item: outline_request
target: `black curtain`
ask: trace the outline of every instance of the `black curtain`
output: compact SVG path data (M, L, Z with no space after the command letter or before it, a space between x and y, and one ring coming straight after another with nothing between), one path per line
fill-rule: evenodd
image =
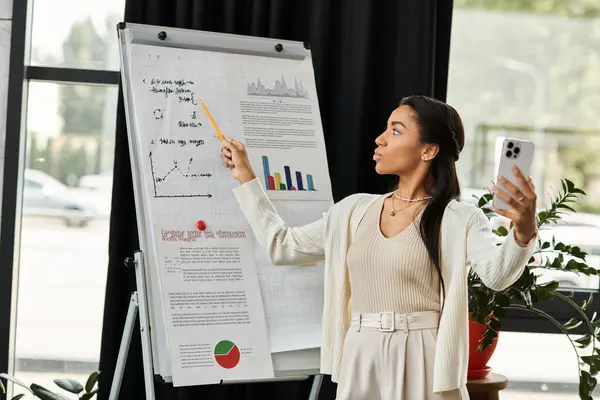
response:
M404 95L427 94L445 101L446 92L452 8L452 0L137 0L126 0L125 22L129 22L293 40L308 42L311 47L334 196L336 201L352 193L361 192L381 193L388 190L391 182L375 174L371 157L375 138L382 130L389 114ZM99 400L108 399L130 295L135 288L134 271L126 268L122 262L139 248L123 100L120 92L118 107L108 271L100 364L101 374ZM291 400L307 399L312 381L294 382L207 386L177 389L168 384L156 384L157 399L260 399L271 398ZM144 399L143 376L139 328L136 327L130 349L120 399ZM325 378L320 399L334 399L335 385Z

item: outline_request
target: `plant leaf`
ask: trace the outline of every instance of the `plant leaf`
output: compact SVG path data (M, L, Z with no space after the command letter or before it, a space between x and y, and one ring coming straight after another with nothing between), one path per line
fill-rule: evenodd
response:
M501 324L498 320L494 319L491 319L490 322L490 328L497 332L501 330Z
M58 379L54 380L54 382L57 386L66 391L74 394L78 394L84 390L83 385L82 385L78 382L72 379Z
M485 194L479 198L478 203L478 207L481 208L486 205L490 201L493 196L490 194Z
M29 387L29 386L24 383L21 381L13 377L12 377L5 373L0 373L0 378L7 379L5 380L10 381L26 389L32 393L33 393Z
M572 318L564 324L562 325L566 328L565 329L569 330L574 329L580 326L583 322L584 321L578 321L577 319L573 318Z
M579 394L581 399L592 399L591 395L597 383L596 379L590 375L587 371L581 371L580 380L579 390Z
M32 384L30 387L35 396L36 396L42 400L64 400L62 397L41 386L36 384Z
M564 203L559 203L558 205L557 203L557 208L560 208L567 209L573 212L576 212L573 208L569 206Z
M85 390L88 394L89 393L93 391L94 387L98 381L100 372L99 371L95 371L89 376L85 385Z
M587 334L578 339L577 339L573 341L581 346L578 347L583 348L589 346L592 340L592 338L590 334Z
M94 395L98 392L98 389L95 389L91 391L84 394L80 397L80 400L88 400L92 399Z
M502 318L506 316L507 314L507 312L503 307L499 306L498 306L493 309L493 315L498 318Z
M582 304L581 309L585 311L592 303L593 299L593 293L590 293L588 300L584 301Z
M559 287L559 282L557 281L551 281L546 284L542 285L540 285L541 288L542 286L545 290L553 292L554 291Z
M506 307L510 305L510 301L509 297L503 294L499 293L496 293L494 297L496 304L501 307Z
M13 399L10 400L18 400L24 397L26 395L22 393L20 394L18 394L11 398Z
M507 236L508 234L508 230L503 226L501 226L497 228L499 229L494 230L494 233L499 236Z

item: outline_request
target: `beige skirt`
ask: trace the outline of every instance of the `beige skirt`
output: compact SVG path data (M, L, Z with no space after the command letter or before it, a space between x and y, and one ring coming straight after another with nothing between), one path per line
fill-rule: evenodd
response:
M439 312L424 312L405 315L399 315L391 313L375 314L353 314L352 325L347 333L344 346L336 400L469 400L468 392L465 387L438 395L433 394L433 372Z

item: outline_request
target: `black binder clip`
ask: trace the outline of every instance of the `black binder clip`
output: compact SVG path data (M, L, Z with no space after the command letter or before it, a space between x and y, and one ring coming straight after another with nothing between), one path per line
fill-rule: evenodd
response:
M164 41L167 37L167 33L165 31L161 31L160 33L159 31L158 37L159 39Z

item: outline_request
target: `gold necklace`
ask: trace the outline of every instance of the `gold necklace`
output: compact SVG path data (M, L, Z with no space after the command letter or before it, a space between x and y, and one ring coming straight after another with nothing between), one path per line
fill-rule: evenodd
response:
M390 213L390 214L393 218L396 214L396 211L402 211L417 203L412 202L407 206L398 210L396 210L395 205L395 199L396 198L392 197L392 206L393 210Z

